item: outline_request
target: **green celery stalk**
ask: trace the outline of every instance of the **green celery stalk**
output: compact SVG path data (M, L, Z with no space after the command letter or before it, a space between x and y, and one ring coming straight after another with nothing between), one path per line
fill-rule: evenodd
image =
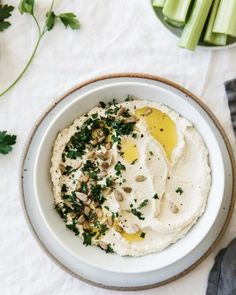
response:
M171 25L175 27L183 27L185 24L185 22L179 22L169 19L166 17L165 16L164 20Z
M216 33L221 33L229 35L236 37L236 0L221 0L220 3L213 28L213 32Z
M163 14L169 19L176 22L185 22L187 17L187 15L191 2L191 0L166 0L165 4L163 8Z
M166 0L153 0L153 7L162 8L164 5Z
M226 34L218 33L213 33L213 28L217 12L219 7L220 1L221 0L214 0L210 13L210 15L207 26L206 31L204 38L204 41L211 44L216 45L222 45L220 46L226 45L227 41L227 36Z
M180 41L179 46L185 48L192 50L196 50L195 49L198 43L204 26L211 7L212 6L213 0L195 0L188 20L183 30L183 32Z

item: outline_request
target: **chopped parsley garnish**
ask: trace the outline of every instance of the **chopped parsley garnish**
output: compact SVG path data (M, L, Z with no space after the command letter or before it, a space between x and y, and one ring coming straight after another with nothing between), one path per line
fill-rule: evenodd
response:
M141 232L140 236L141 238L145 238L146 233L142 232Z
M66 224L66 227L71 230L76 234L74 235L79 235L79 230L76 226L76 222L77 223L74 219L72 224Z
M154 194L153 198L155 199L159 199L157 192L156 194Z
M80 189L82 193L87 194L88 192L88 188L87 183L83 182L81 184L81 188Z
M141 212L136 209L132 208L131 210L132 214L136 216L139 220L144 220L145 218Z
M128 95L125 100L125 102L132 101L135 99L130 95Z
M148 199L145 199L138 207L138 209L140 209L146 206L148 202Z
M67 188L66 184L64 183L61 188L61 192L63 193L67 192L68 189Z
M101 108L105 108L106 107L106 103L102 101L99 102Z
M110 242L107 246L107 249L104 251L107 253L114 253L113 247L112 249Z
M92 237L96 235L96 232L86 231L84 231L82 235L84 240L83 239L83 244L86 246L91 245L92 241Z
M106 200L102 192L102 186L98 184L96 185L92 185L91 188L91 192L93 200L99 203L100 204L101 204Z
M82 168L80 169L84 172L87 172L90 178L94 179L95 180L99 179L98 178L98 174L100 171L100 170L96 165L96 164L89 160L87 160L84 164Z
M66 155L66 156L71 159L75 159L81 154L77 152L79 151L75 150L72 149L68 151Z
M149 153L152 157L153 156L153 152L151 151L149 151Z
M61 174L66 175L68 175L77 170L72 167L68 165L65 167L65 171Z
M114 169L116 170L116 174L117 176L121 175L121 171L124 170L126 170L126 167L119 161L118 161L115 166Z
M110 176L106 178L106 186L108 187L112 186L113 182L113 178Z
M139 159L134 159L131 163L131 165L134 165L137 161Z
M175 192L180 194L180 196L183 192L182 188L180 187L179 186Z

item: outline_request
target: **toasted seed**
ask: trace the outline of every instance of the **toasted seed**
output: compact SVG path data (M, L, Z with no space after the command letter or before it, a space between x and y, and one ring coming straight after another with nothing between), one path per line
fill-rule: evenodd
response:
M115 190L114 193L114 195L116 199L118 202L123 201L123 197L122 193L117 190Z
M103 137L104 135L104 133L102 129L97 129L97 133L98 137Z
M177 214L179 212L179 208L171 201L169 201L169 206L172 213Z
M89 200L85 203L88 205L90 205L92 201L91 199L87 199Z
M134 224L132 225L132 229L135 233L139 231L140 231L140 227L136 224Z
M110 165L109 164L108 162L102 162L102 165L101 165L103 169L108 169Z
M95 151L90 151L89 153L88 151L87 158L89 159L93 158L95 154Z
M124 232L123 231L122 227L120 227L120 225L116 223L114 225L114 230L120 233Z
M136 182L142 182L146 180L146 177L143 175L139 175L135 178Z
M110 153L108 156L108 160L107 161L109 165L110 167L113 161L113 155Z
M83 202L87 202L88 200L88 196L85 194L81 192L77 192L79 193L76 193L77 198Z
M112 187L109 187L105 188L103 192L107 195L109 195L113 190L113 188Z
M132 188L130 187L123 187L122 189L127 193L131 193L132 192Z
M76 184L76 190L79 191L81 187L81 182L78 180Z
M78 223L81 224L85 221L85 219L84 215L81 215L78 219Z
M99 177L97 178L101 179L107 176L107 172L106 171L102 171L96 175Z
M143 116L146 116L152 113L152 109L151 108L147 108L143 114Z
M98 143L100 143L104 141L105 140L105 136L103 136L98 139Z
M90 139L90 143L94 146L96 146L98 144L98 140L96 139L92 139L91 141Z
M110 141L105 144L105 148L108 150L110 150L112 146L112 142Z
M73 206L71 202L67 200L64 200L64 204L68 206L69 208L73 209Z
M132 115L132 116L125 118L124 121L126 124L136 123L138 120L138 118L136 116Z
M107 215L107 222L109 227L112 227L114 222L112 216L111 215Z
M63 173L65 170L65 166L61 164L59 166L60 171Z
M107 243L106 243L102 241L101 242L100 240L99 245L103 250L107 250L108 246Z
M84 174L81 174L79 179L82 183L83 182L87 183L89 180L89 176Z
M96 153L97 157L104 161L108 159L108 154L107 153L103 154L105 153L97 153L97 155Z
M117 116L119 116L123 114L126 110L125 107L121 106L123 107L120 107L119 111L117 112Z
M84 213L87 217L88 216L91 210L87 205L84 209Z
M103 213L101 208L96 208L96 209L95 211L97 216L100 220L103 216Z
M90 229L90 226L88 222L86 221L82 224L83 228L83 229L88 230Z

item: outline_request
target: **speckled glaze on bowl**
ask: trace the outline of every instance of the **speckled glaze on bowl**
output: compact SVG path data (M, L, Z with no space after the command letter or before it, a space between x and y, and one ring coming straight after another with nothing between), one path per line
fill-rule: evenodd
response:
M199 263L209 252L224 231L232 210L233 202L233 182L235 165L227 139L220 125L208 109L193 95L186 90L171 82L157 77L139 74L118 74L99 78L80 85L57 102L44 116L34 131L25 154L22 171L23 206L30 224L41 245L53 259L77 277L104 287L129 290L142 289L162 284L182 275ZM129 94L133 95L139 98L164 103L191 121L202 135L210 153L210 163L212 170L212 185L206 210L204 214L186 236L163 251L141 257L120 257L115 254L107 254L96 247L85 247L80 239L76 237L69 231L53 208L53 202L52 187L49 172L52 146L57 134L61 129L70 124L76 118L96 105L100 100L107 101L116 98L121 101Z

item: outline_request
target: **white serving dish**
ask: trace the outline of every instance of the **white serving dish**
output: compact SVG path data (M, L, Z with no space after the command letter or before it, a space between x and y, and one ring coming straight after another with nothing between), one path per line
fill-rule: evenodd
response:
M97 79L80 86L64 97L45 114L34 131L26 151L22 169L23 206L30 225L38 240L51 258L77 277L104 287L113 288L140 289L160 284L178 277L189 268L193 268L201 260L205 257L214 243L223 232L231 211L233 200L232 194L233 188L233 172L231 152L227 139L220 129L218 123L211 116L208 110L204 110L195 97L180 87L170 82L154 77L138 75L118 75ZM205 213L185 237L163 251L141 257L120 257L115 254L107 254L96 247L85 247L80 239L67 229L58 214L53 207L53 197L49 171L52 146L56 136L61 129L71 124L73 120L96 105L102 100L108 101L114 98L122 101L129 93L139 98L164 103L191 121L202 135L210 153L210 162L212 170L212 185Z

